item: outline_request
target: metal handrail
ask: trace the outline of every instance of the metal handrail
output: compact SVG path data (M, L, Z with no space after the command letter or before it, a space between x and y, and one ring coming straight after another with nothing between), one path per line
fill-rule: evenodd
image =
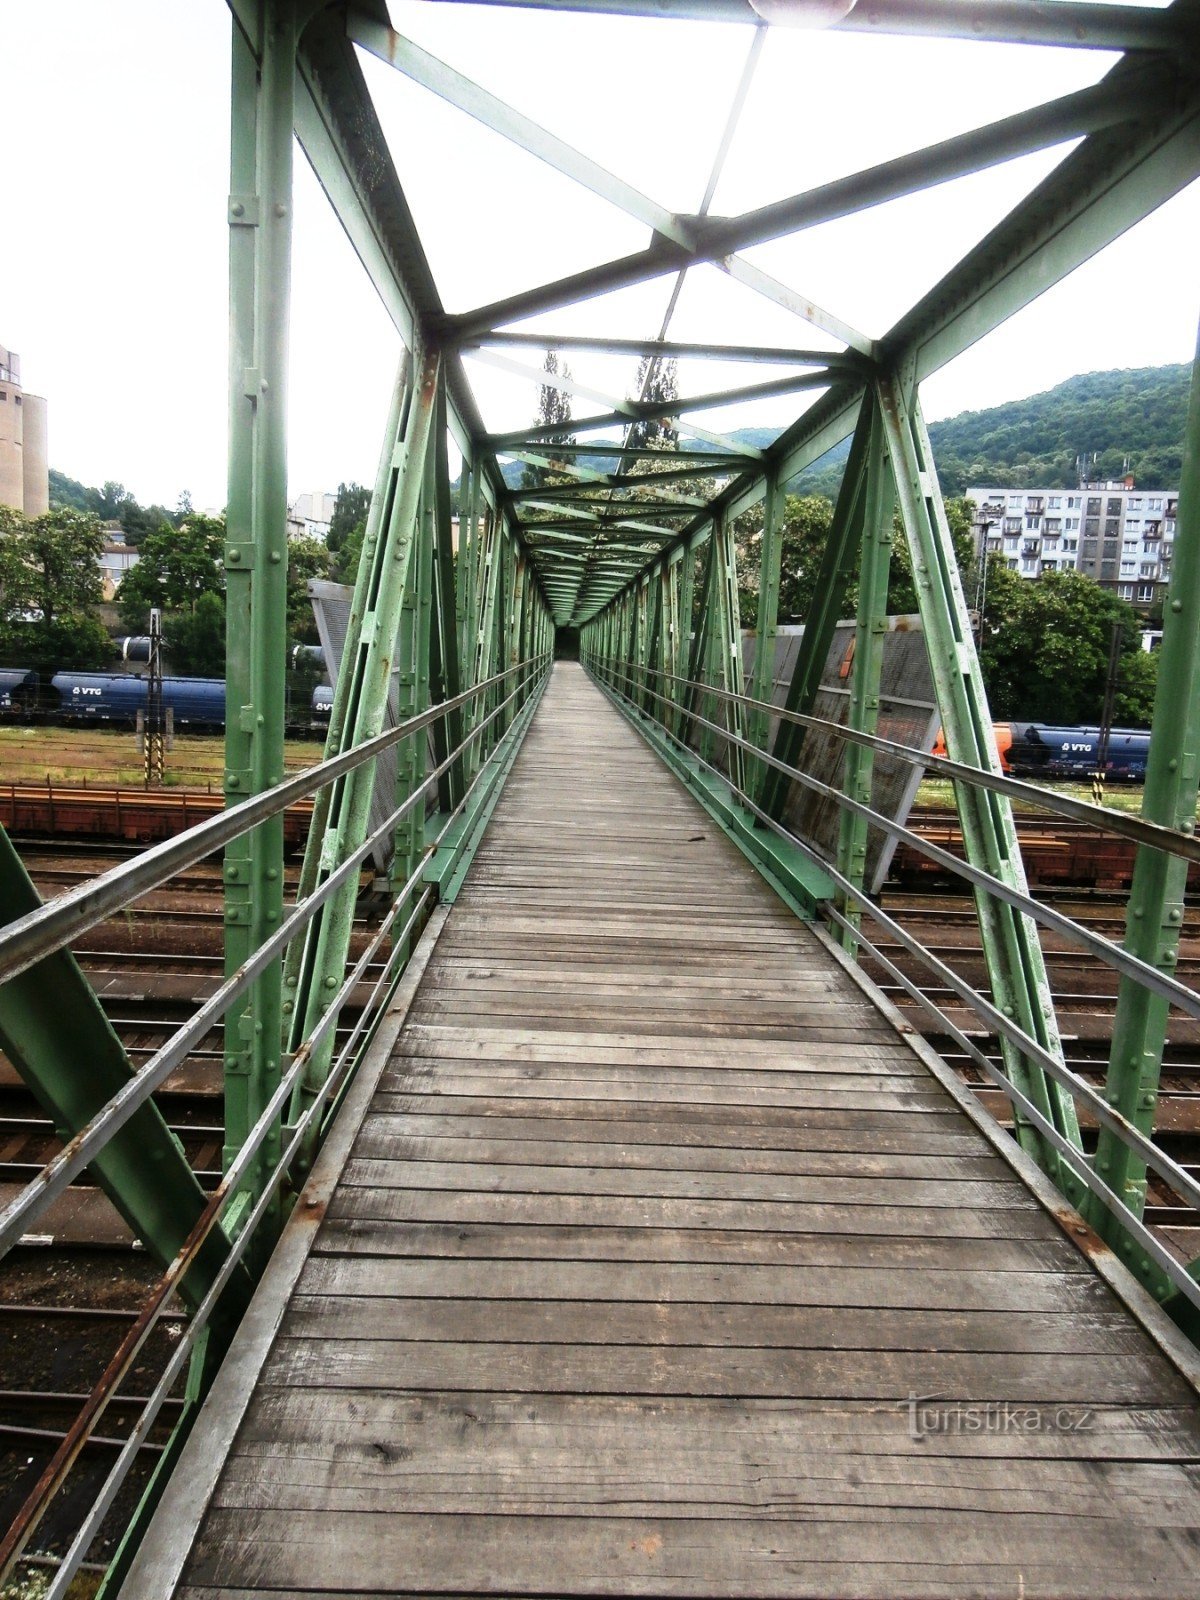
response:
M1007 1039L1058 1084L1087 1106L1097 1120L1131 1149L1179 1195L1200 1206L1200 1182L1167 1155L1088 1084L909 934L865 893L780 822L771 817L720 769L697 754L681 737L657 718L649 718L695 763L727 785L755 816L824 871L843 893L955 993L997 1034ZM1118 1218L1184 1297L1200 1310L1200 1286L1118 1196L1094 1172L1080 1151L1065 1139L998 1067L963 1034L934 1002L907 979L835 907L823 906L821 911L854 932L880 961L979 1063L1013 1103L1048 1140L1076 1176ZM744 740L695 712L688 717L761 758L763 754ZM628 694L612 686L609 691L638 714L645 715ZM643 685L641 690L676 711L681 709L661 694ZM614 672L607 662L603 670L635 683L628 671ZM801 777L783 763L772 761L774 765ZM914 835L919 849L927 846Z
M957 875L1086 950L1123 975L1128 976L1194 1017L1200 1018L1200 993L1164 974L1111 941L1082 927L1049 906L1006 884L994 876L932 843L913 831L756 746L749 741L694 711L680 712L690 721L712 729L718 736L814 792L868 821ZM641 683L638 690L679 711L669 698ZM639 681L627 669L614 674L633 684ZM969 782L976 769L962 768ZM826 871L829 864L819 855L815 858Z
M546 651L412 717L344 753L329 758L229 808L78 887L67 891L0 929L0 984L13 978L188 867L285 810L287 806L321 788L408 737L424 729L515 674L532 672L550 658Z
M271 935L250 956L60 1150L0 1214L0 1258L13 1246L32 1220L88 1166L217 1021L310 921L322 904L358 872L365 857L420 802L449 767L522 690L518 687L469 733L460 744L311 894L297 904Z
M550 655L547 651L408 721L362 748L371 754L415 732L478 693L520 673L519 684L491 710L328 878L293 909L285 921L93 1118L0 1215L0 1257L20 1237L26 1224L85 1168L154 1091L193 1044L314 916L320 906L360 868L362 860L424 797L450 767L521 694ZM456 807L446 815L436 836L427 842L411 875L396 892L391 910L295 1055L177 1254L163 1274L0 1545L0 1572L14 1562L102 1414L205 1242L220 1225L224 1211L289 1102L311 1056L333 1028L349 996L416 891L432 857L464 809L482 774L482 766ZM332 1095L348 1078L356 1062L355 1050L382 989L396 981L390 973L433 893L432 884L419 895L355 1025L310 1102L289 1133L285 1147L181 1339L53 1581L47 1596L64 1596L162 1404L305 1139ZM330 782L348 768L342 757L300 775L324 774L320 782ZM534 697L520 715L527 720L537 702Z
M742 694L735 694L699 679L694 680L647 666L638 668L638 673L677 683L727 702L732 702L806 728L827 732L838 738L950 778L961 780L1068 818L1200 864L1200 836L1196 836L1194 820L1185 822L1179 831L1142 818L1046 790L1037 785L923 751L825 719L802 713ZM754 747L755 757L763 760L766 753Z

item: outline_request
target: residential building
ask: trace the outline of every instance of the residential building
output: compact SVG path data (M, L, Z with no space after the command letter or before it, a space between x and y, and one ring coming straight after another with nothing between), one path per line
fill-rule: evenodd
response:
M21 383L20 356L0 346L0 504L12 507L30 517L38 516L49 509L48 454L48 407L45 398L27 393Z
M105 541L104 548L99 560L103 588L102 599L107 602L114 599L125 576L140 559L136 549L128 545L125 534L118 523L109 523L104 526Z
M1159 603L1169 580L1179 491L1137 489L1131 477L1116 482L1086 483L1074 489L1014 489L975 486L965 491L976 506L974 528L976 548L1001 557L1011 570L1028 579L1056 570L1077 570L1141 609Z
M288 509L288 536L292 538L307 537L325 541L328 535L337 499L336 494L322 491L301 493Z

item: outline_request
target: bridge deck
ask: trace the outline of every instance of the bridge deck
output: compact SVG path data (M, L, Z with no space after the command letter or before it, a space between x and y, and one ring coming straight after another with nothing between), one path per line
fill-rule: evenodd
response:
M1152 1338L957 1098L811 930L796 921L577 668L559 666L364 1113L322 1219L301 1244L285 1309L269 1276L125 1591L139 1596L364 1595L1181 1595L1200 1588L1200 1413L1162 1325ZM940 1396L915 1414L909 1396Z

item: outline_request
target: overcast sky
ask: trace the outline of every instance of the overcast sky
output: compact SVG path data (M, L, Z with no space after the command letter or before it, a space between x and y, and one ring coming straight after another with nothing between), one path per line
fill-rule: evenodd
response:
M7 240L0 258L0 344L20 352L26 388L49 396L52 464L89 484L119 478L143 501L173 503L185 488L200 506L224 504L229 17L222 0L62 0L52 6L0 1L0 59L5 60ZM735 26L657 22L391 0L394 25L675 211L697 209L753 31ZM1105 54L771 30L712 209L735 213L1096 81L1115 59ZM370 58L363 66L447 307L458 311L647 243L646 231ZM925 385L931 419L1039 391L1080 370L1191 360L1199 306L1200 185L1193 187ZM292 492L372 479L399 342L337 223L298 153L289 470ZM867 334L879 335L1067 151L1062 147L749 253L752 260ZM690 273L671 329L673 337L820 343L810 328L707 267ZM656 334L671 284L665 279L529 325L550 330ZM513 428L532 415L536 386L474 364L469 369L489 427ZM618 395L633 388L633 363L580 357L575 376ZM787 400L706 416L708 428L791 421ZM692 363L680 370L683 391L709 390L737 373Z

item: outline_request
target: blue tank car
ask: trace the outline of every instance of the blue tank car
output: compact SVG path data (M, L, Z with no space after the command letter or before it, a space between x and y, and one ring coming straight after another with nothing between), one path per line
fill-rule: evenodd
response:
M114 726L133 726L147 702L147 680L139 675L103 674L60 672L50 681L58 695L60 715L66 720L91 722ZM172 711L174 726L178 729L223 728L225 712L225 683L219 679L164 677L163 682L163 705Z
M1097 727L1060 727L1032 724L1027 728L1022 745L1027 762L1020 769L1032 777L1087 778L1096 770L1100 733ZM1144 780L1149 749L1150 734L1142 730L1111 729L1104 773L1113 780L1136 782Z
M35 712L38 692L38 675L32 669L0 669L0 719L23 719Z

